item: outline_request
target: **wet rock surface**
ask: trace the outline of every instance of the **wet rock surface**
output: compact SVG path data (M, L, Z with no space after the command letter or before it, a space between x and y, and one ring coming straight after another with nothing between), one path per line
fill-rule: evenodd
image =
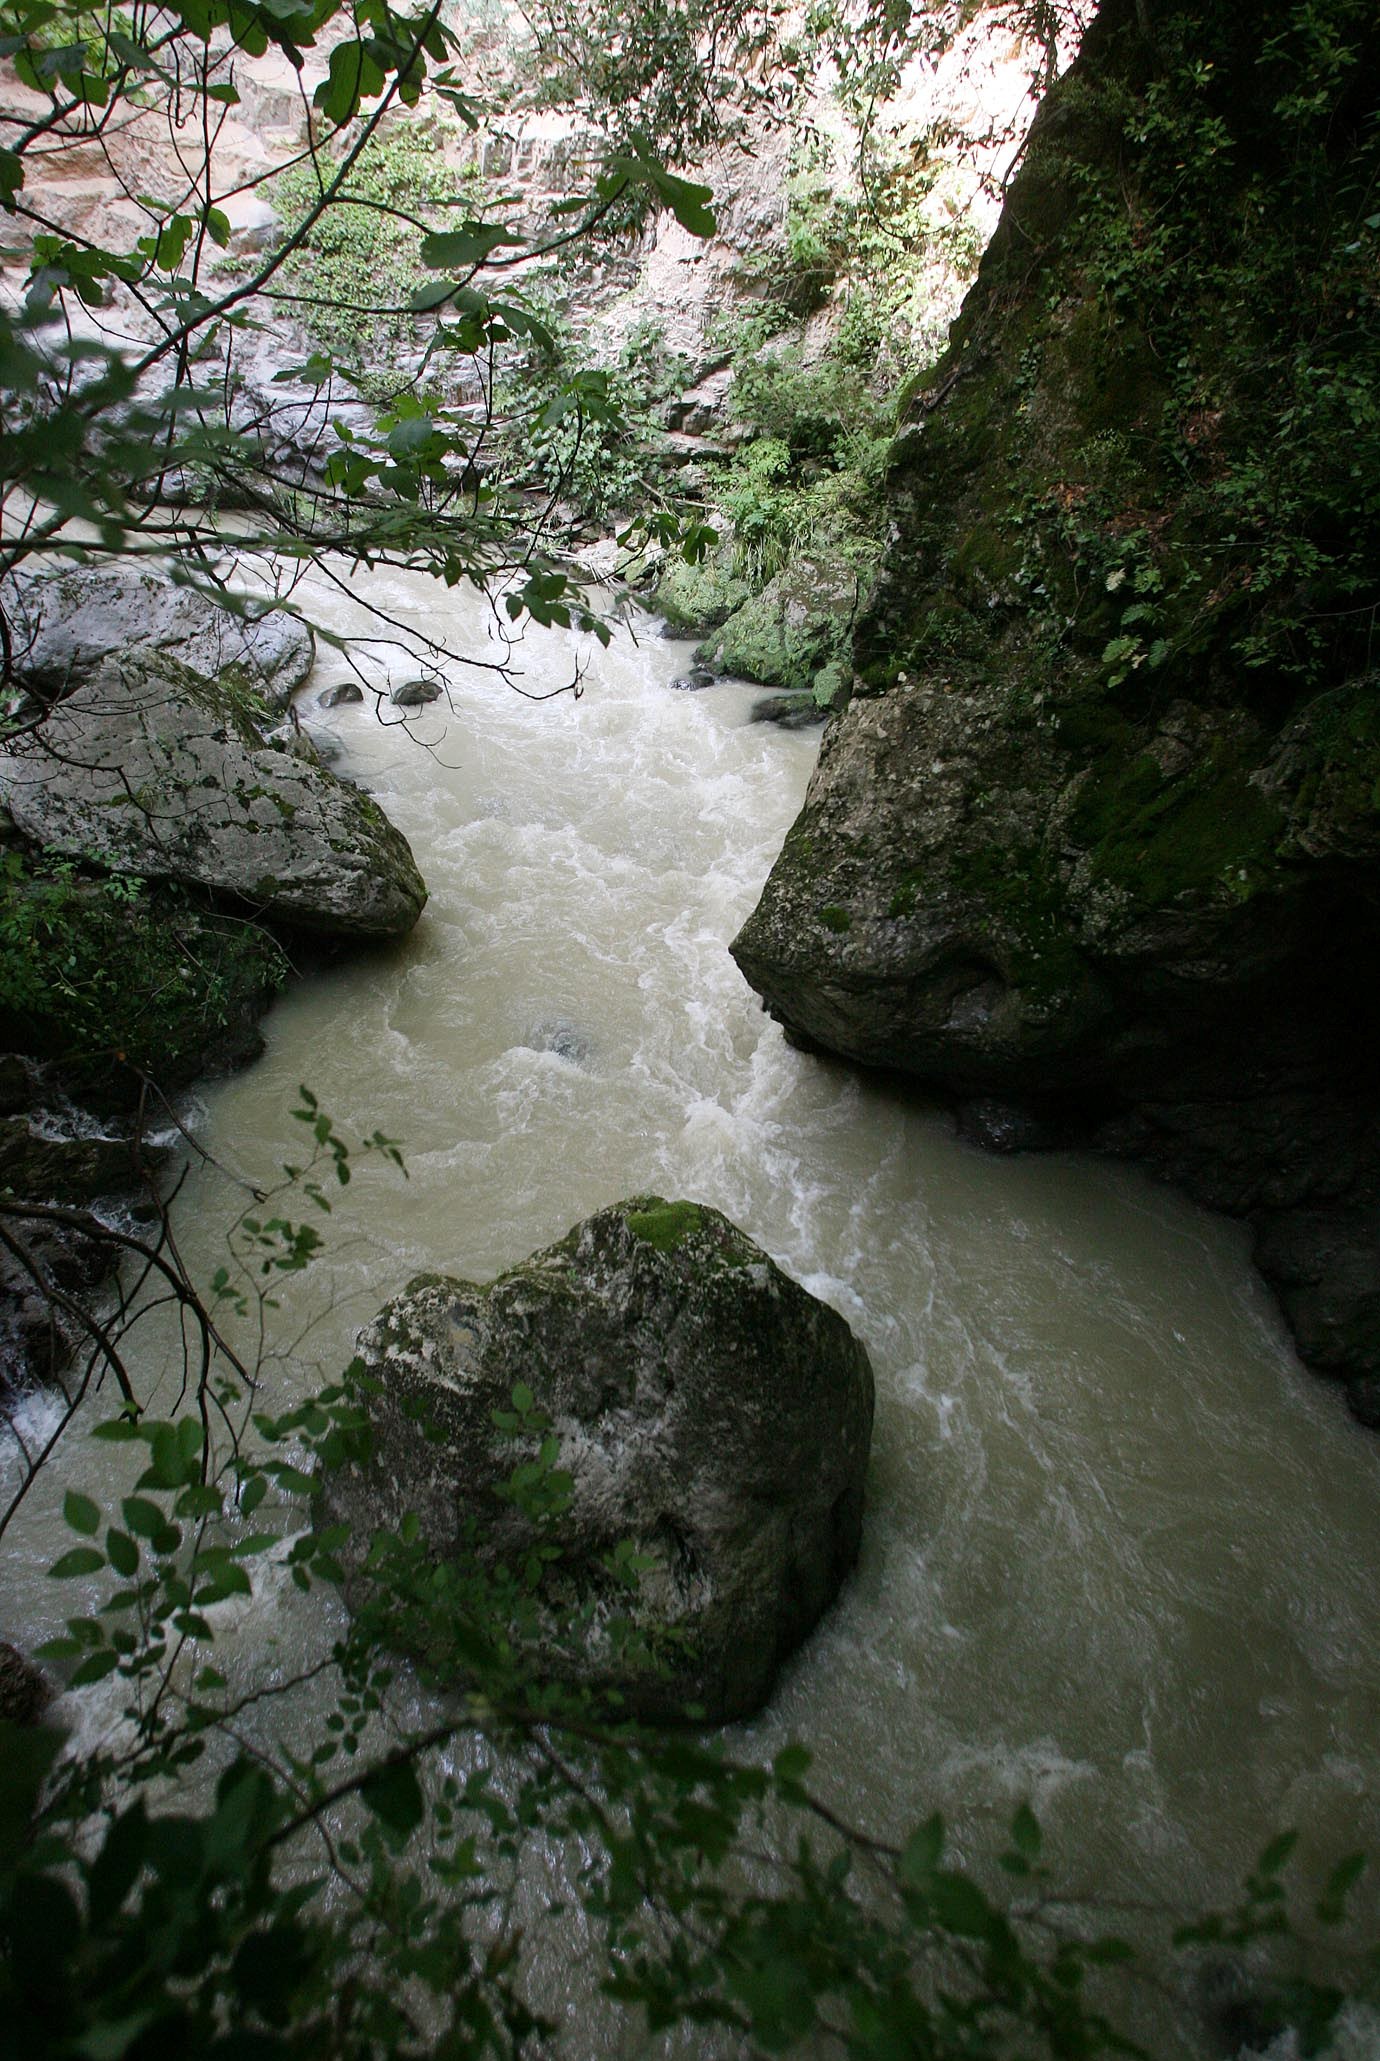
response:
M695 1705L716 1721L747 1714L764 1700L779 1665L827 1607L856 1556L874 1399L868 1355L838 1314L805 1291L716 1210L644 1196L607 1208L487 1287L439 1275L418 1276L361 1338L375 1445L370 1463L333 1474L326 1489L330 1517L347 1522L356 1541L414 1511L433 1553L452 1555L473 1526L485 1559L520 1563L533 1541L532 1521L496 1492L537 1441L503 1436L493 1422L522 1384L549 1422L572 1487L556 1526L555 1587L531 1656L535 1673L619 1692L642 1715L674 1716ZM628 1540L644 1566L635 1593L609 1579L607 1557ZM621 1653L611 1626L629 1618L639 1649Z
M827 712L815 699L812 693L788 692L781 694L761 697L753 703L749 713L749 722L770 724L785 729L804 729L820 725L825 721Z
M402 708L421 707L442 699L443 689L437 681L425 678L414 678L398 685L392 692L390 698L393 705Z
M17 670L28 684L45 694L62 694L91 675L106 662L136 648L163 653L213 679L229 675L273 710L282 710L308 678L315 662L315 640L309 627L289 612L271 609L251 617L231 612L196 590L132 568L112 567L67 571L14 583L12 605Z
M404 934L417 921L426 893L406 842L375 804L321 767L268 744L250 709L232 691L164 657L139 655L111 661L54 709L37 737L18 741L0 761L0 793L18 830L38 845L138 877L176 881L234 897L286 922L336 935L382 937Z

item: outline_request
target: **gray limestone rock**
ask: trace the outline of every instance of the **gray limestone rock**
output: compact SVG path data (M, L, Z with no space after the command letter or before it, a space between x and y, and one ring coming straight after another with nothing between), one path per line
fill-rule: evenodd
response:
M520 1564L532 1541L532 1522L494 1492L538 1442L497 1431L493 1419L523 1383L549 1420L573 1488L557 1524L556 1588L531 1655L534 1674L620 1692L632 1710L664 1718L698 1705L715 1722L746 1714L762 1704L778 1667L831 1602L857 1553L874 1393L868 1354L841 1317L794 1282L726 1218L708 1207L644 1196L607 1208L487 1287L438 1275L418 1276L362 1337L374 1438L372 1460L330 1476L325 1494L331 1520L348 1522L356 1542L416 1512L424 1539L439 1558L454 1554L472 1522L492 1563ZM664 1647L664 1670L618 1651L609 1624L623 1614L652 1649ZM606 1557L625 1540L645 1559L635 1595L609 1578Z
M402 935L413 927L427 896L406 841L373 802L323 769L267 744L245 699L159 654L111 660L54 709L38 735L20 740L0 761L0 796L21 833L52 850L95 861L111 871L190 884L250 902L269 915L324 933L368 937Z
M274 711L286 708L294 692L307 681L315 661L315 639L307 625L283 610L271 609L251 620L231 613L198 592L149 572L123 566L77 569L12 583L17 663L23 680L45 694L61 693L112 658L144 649L164 653L212 679L230 673Z
M441 699L443 690L440 684L434 680L419 676L402 683L393 689L390 698L395 707L408 708L424 706Z

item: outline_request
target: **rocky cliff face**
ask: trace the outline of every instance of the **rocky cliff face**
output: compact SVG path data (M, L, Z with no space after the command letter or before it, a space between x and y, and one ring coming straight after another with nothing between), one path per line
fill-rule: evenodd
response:
M946 357L912 401L891 472L891 547L857 643L855 698L830 729L806 804L734 955L793 1033L856 1059L914 1074L966 1102L995 1143L1075 1136L1146 1157L1207 1203L1247 1216L1306 1359L1345 1380L1357 1414L1380 1424L1380 1106L1373 1067L1380 921L1380 709L1372 628L1380 598L1380 215L1375 214L1377 75L1364 59L1365 9L1346 0L1240 10L1218 0L1170 11L1107 0L1078 64L1050 97Z

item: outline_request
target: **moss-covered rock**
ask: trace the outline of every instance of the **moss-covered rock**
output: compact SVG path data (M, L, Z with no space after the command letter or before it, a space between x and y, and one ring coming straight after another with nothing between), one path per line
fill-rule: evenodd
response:
M1374 968L1380 932L1380 695L1368 625L1380 599L1380 304L1373 291L1380 227L1367 196L1380 176L1380 111L1360 0L1154 8L1152 44L1134 0L1105 0L1078 63L1048 98L945 360L910 398L889 479L891 546L856 637L854 699L828 733L803 812L734 951L744 972L796 1034L863 1061L908 1071L959 1096L1026 1100L1055 1122L1149 1156L1207 1200L1251 1216L1265 1263L1314 1363L1370 1380L1380 1366L1380 1251L1370 1230L1380 1198L1380 1102L1368 1053L1380 1028ZM1318 1209L1337 1235L1315 1236Z
M842 556L798 553L757 593L752 595L703 640L696 655L715 669L757 682L808 692L820 670L832 663L847 649L865 580L862 570Z
M374 1437L371 1461L330 1477L326 1500L357 1542L415 1512L431 1552L445 1560L471 1538L487 1564L522 1565L536 1540L534 1518L503 1492L514 1468L533 1459L549 1424L570 1495L543 1538L559 1547L535 1622L515 1631L532 1674L615 1690L643 1715L675 1716L693 1704L714 1720L747 1714L764 1700L778 1666L830 1603L857 1552L874 1393L868 1355L840 1316L792 1281L719 1211L693 1203L641 1196L602 1211L488 1287L436 1275L418 1277L361 1339ZM610 1560L628 1542L642 1570L634 1590L610 1574ZM524 1390L541 1423L513 1412Z
M650 610L664 618L670 632L700 638L713 632L747 601L751 593L750 582L734 569L732 546L726 542L693 565L678 555L665 560L649 602Z
M263 1048L257 1024L288 974L284 950L261 924L210 907L204 899L164 885L95 878L59 861L12 846L0 867L0 1045L42 1061L67 1094L96 1109L119 1108L138 1099L141 1077L153 1078L165 1092L242 1063ZM43 1087L16 1087L10 1108L30 1108L45 1101Z
M427 895L406 841L373 801L326 770L267 743L253 702L233 682L213 681L164 656L140 654L110 660L54 708L36 734L18 739L0 761L0 795L20 831L40 847L135 877L176 882L238 899L275 918L332 935L383 937L405 934L416 922Z

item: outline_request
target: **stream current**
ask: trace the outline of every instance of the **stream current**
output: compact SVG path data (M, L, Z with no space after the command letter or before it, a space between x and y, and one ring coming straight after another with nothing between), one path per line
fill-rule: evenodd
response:
M1034 1804L1057 1876L1082 1890L1193 1907L1233 1893L1271 1832L1300 1824L1305 1867L1379 1840L1380 1622L1374 1575L1380 1446L1297 1361L1238 1225L1205 1215L1132 1169L1069 1154L996 1159L958 1139L950 1115L896 1086L792 1049L737 972L726 946L749 911L803 797L818 739L746 721L757 690L726 681L698 694L668 691L690 654L645 623L607 650L560 632L531 632L513 656L521 687L540 694L589 664L583 696L531 702L486 673L456 672L446 701L384 727L370 702L314 712L344 662L325 653L302 706L410 839L432 897L412 938L298 983L271 1012L263 1060L200 1093L202 1139L224 1161L259 1182L303 1150L288 1112L305 1081L346 1134L382 1130L403 1144L410 1178L365 1161L330 1221L330 1288L309 1274L282 1322L315 1321L298 1360L332 1379L350 1357L354 1332L417 1269L487 1280L610 1200L643 1190L717 1205L849 1320L870 1348L879 1388L864 1542L858 1570L740 1744L766 1752L796 1735L815 1752L815 1785L859 1825L893 1836L940 1809L963 1855L995 1852L1018 1802ZM66 1542L51 1497L39 1497L16 1545L10 1636L41 1639L74 1604L40 1576ZM214 1173L195 1174L179 1207L191 1264L209 1272L236 1204ZM503 656L479 597L443 597L447 640L491 661ZM368 590L397 614L434 626L438 589L393 574ZM289 1668L298 1619L289 1611L243 1631ZM308 603L344 634L376 629L325 589ZM99 1448L88 1448L74 1477L91 1481Z

